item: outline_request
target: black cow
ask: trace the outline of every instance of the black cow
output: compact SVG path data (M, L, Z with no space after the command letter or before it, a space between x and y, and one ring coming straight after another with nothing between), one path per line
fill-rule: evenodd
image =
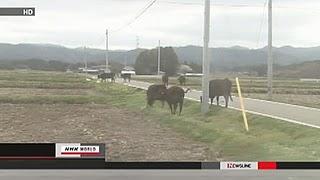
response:
M131 78L131 74L127 73L123 73L122 75L121 73L121 77L122 77L124 82L129 82L130 84Z
M167 86L160 84L162 85L152 85L148 87L147 94L147 105L152 106L156 100L160 100L162 103L162 107L164 104L164 102L166 98L165 97L167 88L165 87Z
M225 106L227 109L229 100L230 97L231 101L233 101L231 94L232 87L232 83L229 79L225 78L227 79L219 79L211 80L209 83L209 97L211 101L211 106L213 103L213 101L216 96L217 102L218 107L219 105L219 97L222 96L225 98ZM202 97L200 97L201 99L201 103L202 101Z
M108 80L106 79L111 79L111 82L115 82L115 73L103 73L98 75L98 79L101 79L103 81L101 82L105 82Z
M170 77L166 74L165 73L162 77L162 81L165 86L168 86L169 78Z
M176 114L176 110L179 104L179 115L180 115L182 110L184 99L185 93L186 93L191 89L187 89L185 92L181 87L176 86L172 86L166 90L166 96L165 94L166 100L170 108L171 112L171 114Z
M178 80L181 86L184 85L185 87L186 81L186 77L182 75L178 77Z

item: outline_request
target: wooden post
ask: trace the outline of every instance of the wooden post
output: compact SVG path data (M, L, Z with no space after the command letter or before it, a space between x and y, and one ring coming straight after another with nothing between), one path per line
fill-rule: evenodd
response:
M242 95L240 87L240 85L238 77L236 77L236 81L237 87L239 98L241 108L244 122L246 130L246 131L250 131L249 130L246 114L244 104Z

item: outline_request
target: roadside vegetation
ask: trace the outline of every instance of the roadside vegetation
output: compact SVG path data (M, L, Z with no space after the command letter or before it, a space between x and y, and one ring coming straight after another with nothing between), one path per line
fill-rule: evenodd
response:
M218 160L259 161L266 160L320 160L320 150L320 130L278 120L250 114L248 116L250 132L245 131L241 114L239 111L213 106L208 114L204 115L200 114L200 105L196 102L185 100L184 108L181 116L174 115L170 115L167 105L162 109L161 103L156 103L154 108L146 108L146 96L144 91L119 84L111 83L105 83L87 82L82 75L74 74L36 71L0 71L0 83L5 84L11 88L0 86L0 103L21 104L103 104L141 114L149 121L153 121L176 132L186 137L206 144L210 149L212 156ZM36 86L32 86L33 83L38 84L47 84L47 87ZM19 86L16 81L27 83ZM61 83L65 83L66 86L60 87Z

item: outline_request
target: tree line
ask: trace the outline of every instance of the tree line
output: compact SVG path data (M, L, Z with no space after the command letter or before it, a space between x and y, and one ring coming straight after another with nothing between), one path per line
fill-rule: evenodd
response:
M65 71L68 69L76 71L80 68L85 67L83 62L70 63L54 60L50 60L48 61L40 59L28 59L26 60L0 60L0 69L30 69L34 70L57 71ZM137 74L157 74L158 68L158 49L152 49L150 50L146 50L140 53L136 59L135 64L131 65L135 68ZM179 60L177 55L175 51L172 47L161 47L160 71L165 72L169 75L175 75L180 66ZM124 66L123 64L110 60L110 68L112 72L119 73ZM202 72L202 66L195 63L189 63L185 62L185 64L192 68L196 72ZM105 63L102 59L101 61L93 62L88 63L88 67L102 65Z

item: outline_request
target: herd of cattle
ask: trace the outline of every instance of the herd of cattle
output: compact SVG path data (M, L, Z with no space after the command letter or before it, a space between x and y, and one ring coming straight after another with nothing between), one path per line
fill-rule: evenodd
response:
M102 82L106 82L109 78L111 81L111 82L115 82L116 75L117 74L112 72L110 73L103 73L98 75L98 80L99 78ZM120 77L123 78L124 82L130 82L131 80L131 74L127 74L123 73L125 74L120 74Z
M169 87L169 76L165 74L162 77L162 84L154 84L149 86L147 90L147 106L152 107L155 101L161 101L163 107L166 101L170 108L171 114L176 114L179 105L179 110L178 114L181 115L185 94L191 90L188 88L185 90L178 86L173 86ZM216 98L218 107L219 105L219 96L223 96L225 100L225 107L228 107L229 97L233 101L231 94L232 86L232 82L227 78L225 79L217 79L209 81L209 97L211 101L211 105L213 104L213 100ZM106 81L109 79L113 82L115 82L116 74L114 73L103 73L98 75L98 79L102 81ZM120 77L123 78L124 82L130 82L131 78L131 74L121 74ZM186 84L186 76L179 76L178 80L181 86ZM202 101L202 97L200 97L201 103Z
M168 85L169 77L163 74L162 79L163 84L155 84L148 87L147 94L147 105L152 106L156 100L161 101L163 107L166 100L170 108L172 114L176 114L177 107L179 106L179 116L181 113L185 94L190 90L189 88L186 90L178 86L172 86L167 89ZM219 105L219 97L222 96L225 98L225 107L228 107L229 97L233 101L231 94L232 86L232 82L228 79L218 79L209 81L209 97L211 100L211 106L215 97L217 100L217 105ZM178 79L180 85L185 85L186 81L186 77L181 75ZM202 97L200 97L201 103L202 101Z

